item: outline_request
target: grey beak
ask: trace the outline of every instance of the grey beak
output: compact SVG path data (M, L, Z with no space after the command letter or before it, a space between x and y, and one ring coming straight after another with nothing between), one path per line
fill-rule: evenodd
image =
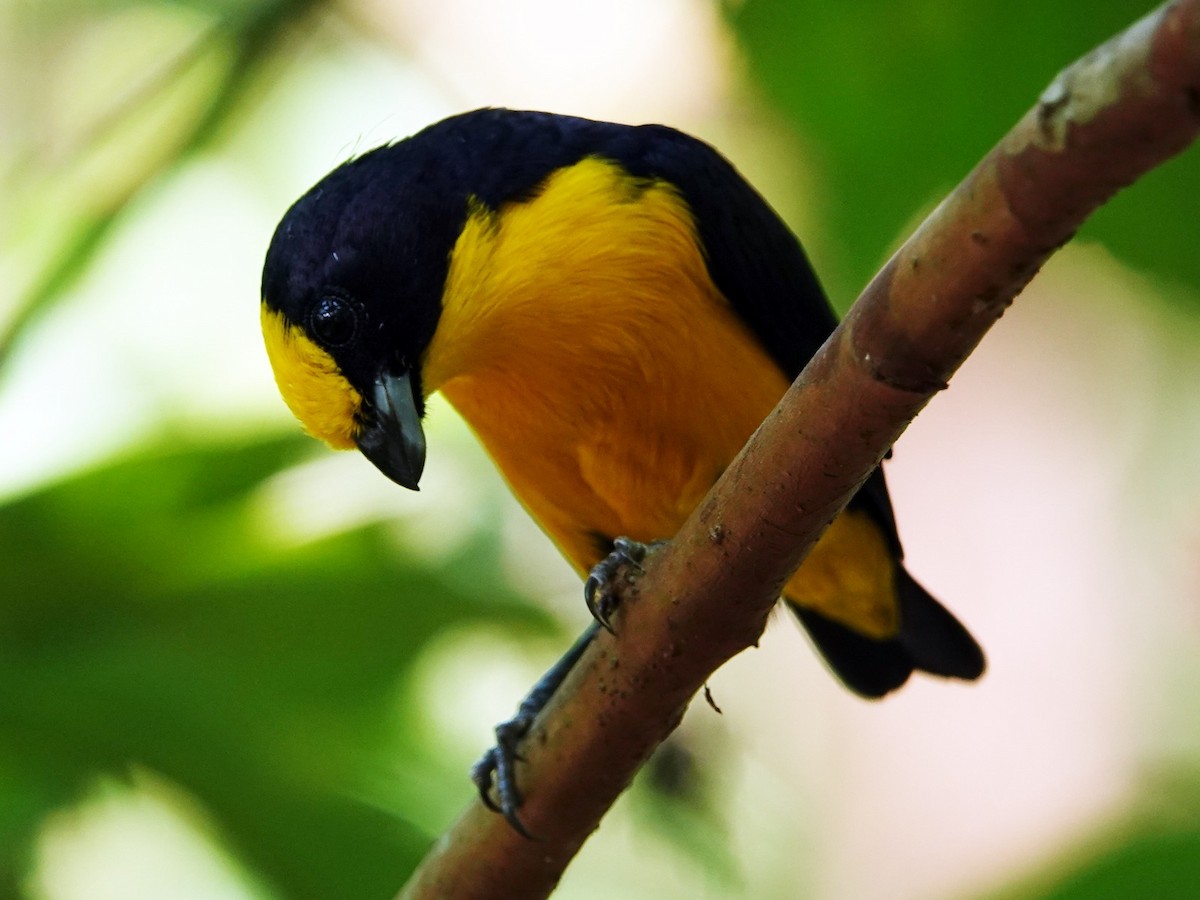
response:
M405 371L397 375L382 373L374 384L366 417L366 426L356 440L359 449L384 475L404 487L417 491L426 456L426 444L418 409L411 372Z

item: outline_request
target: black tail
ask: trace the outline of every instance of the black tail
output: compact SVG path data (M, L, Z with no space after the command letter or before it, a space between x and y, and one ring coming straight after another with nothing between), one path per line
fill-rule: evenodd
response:
M850 689L865 697L878 698L903 685L915 669L941 676L972 680L984 673L985 661L981 648L960 622L898 565L895 577L901 627L895 637L883 641L867 637L842 624L792 602L788 603L831 668Z

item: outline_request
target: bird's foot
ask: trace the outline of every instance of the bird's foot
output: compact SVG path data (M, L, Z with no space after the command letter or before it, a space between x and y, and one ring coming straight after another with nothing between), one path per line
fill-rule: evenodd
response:
M622 570L639 574L643 571L642 565L648 554L667 543L663 539L646 544L624 537L618 537L613 542L613 549L607 557L593 567L585 583L584 592L586 605L596 622L610 633L614 633L611 623L611 617L618 607L620 601L617 583Z
M482 801L490 810L501 814L518 834L530 840L534 839L520 819L517 813L523 799L516 784L515 763L522 758L518 752L519 742L530 732L536 713L528 713L522 703L522 709L512 718L495 726L496 743L471 767L470 776L478 790ZM494 784L498 800L492 800L491 791Z
M523 799L516 782L516 763L523 760L518 751L519 744L530 732L537 717L583 654L598 632L599 625L592 623L574 644L539 680L522 701L515 716L495 727L496 742L471 769L471 779L479 791L482 802L492 811L500 813L517 833L531 840L537 840L526 828L517 814ZM493 786L497 800L492 799Z

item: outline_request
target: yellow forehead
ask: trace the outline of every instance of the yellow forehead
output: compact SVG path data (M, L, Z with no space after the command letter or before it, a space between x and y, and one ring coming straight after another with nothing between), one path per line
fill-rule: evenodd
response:
M301 328L288 322L281 313L263 304L261 310L262 329L268 357L279 389L287 405L309 433L337 449L352 449L359 431L357 417L361 404L361 396L341 373L331 356L308 337Z

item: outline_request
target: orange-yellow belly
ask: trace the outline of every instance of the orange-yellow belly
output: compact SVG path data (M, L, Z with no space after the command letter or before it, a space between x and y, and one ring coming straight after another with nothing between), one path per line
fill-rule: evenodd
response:
M474 430L523 504L581 573L602 558L601 539L624 535L642 541L671 537L785 391L788 382L710 282L686 206L668 185L636 185L613 164L589 159L552 175L537 198L496 211L475 210L454 249L439 325L422 370L427 390L441 390ZM893 633L896 623L891 560L879 529L864 515L852 513L838 519L785 589L788 597L877 637Z
M564 361L526 360L515 373L495 371L452 379L441 390L472 426L520 500L575 566L584 573L604 555L602 539L625 535L644 542L672 536L786 389L784 378L733 317L720 307L677 327L654 353L654 366L623 364L602 372ZM894 633L897 622L892 580L894 564L879 528L862 512L850 512L837 519L784 590L789 598L878 638ZM722 347L720 363L713 364L707 348Z

